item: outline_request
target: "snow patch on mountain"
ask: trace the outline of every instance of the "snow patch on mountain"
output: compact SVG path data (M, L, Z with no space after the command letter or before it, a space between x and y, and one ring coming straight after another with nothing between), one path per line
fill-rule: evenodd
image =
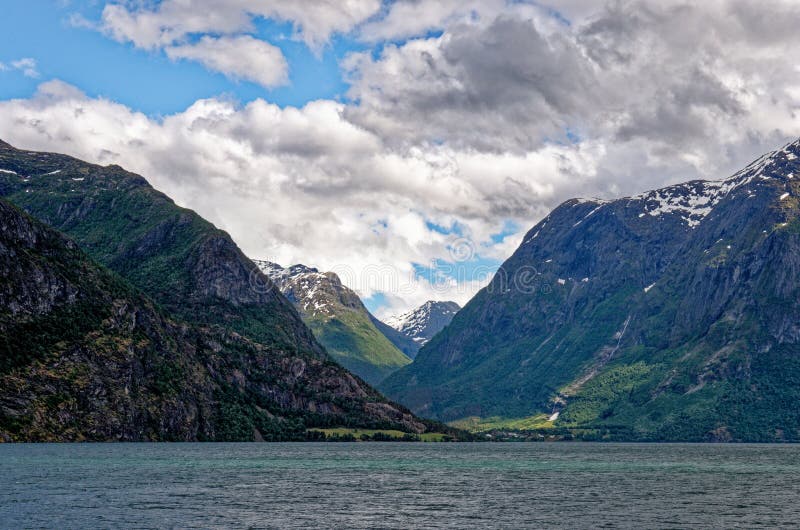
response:
M334 316L331 290L332 284L339 284L338 278L331 274L320 273L318 269L299 264L286 268L272 262L261 260L254 260L254 262L264 274L268 276L285 295L303 312L313 316Z
M585 216L574 224L573 227L576 227L603 207L608 202L602 202L602 203L591 211Z
M665 214L675 214L689 227L694 229L707 217L718 203L733 191L757 179L768 180L774 178L773 174L785 163L797 159L796 152L800 151L800 140L789 144L778 150L763 156L729 178L717 181L693 181L647 192L630 198L629 201L640 201L644 203L644 210L638 217L650 216L659 217Z
M448 324L461 307L454 302L428 301L420 307L398 316L394 316L386 320L386 324L407 336L417 343L423 345Z
M573 199L574 203L573 206L576 206L580 204L590 203L593 204L601 204L599 205L610 203L611 201L603 199L595 198L586 198L581 197Z

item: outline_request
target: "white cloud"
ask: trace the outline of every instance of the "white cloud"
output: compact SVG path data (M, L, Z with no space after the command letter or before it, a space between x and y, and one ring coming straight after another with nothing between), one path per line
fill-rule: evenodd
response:
M519 18L536 19L541 26L546 27L561 24L553 15L553 10L543 5L525 2L510 2L506 0L398 0L391 3L385 16L372 19L359 28L359 37L367 42L386 40L393 41L424 36L427 32L443 30L461 25L482 25L502 14L513 16Z
M139 48L154 50L163 49L170 58L199 61L210 69L234 78L254 81L267 88L287 83L287 64L280 49L252 35L255 31L254 21L261 18L290 22L294 27L293 38L301 40L318 54L334 33L346 33L378 12L381 7L380 0L303 0L216 0L212 2L201 0L165 0L157 3L145 2L115 2L105 5L100 22L94 23L77 14L71 15L70 22L73 26L99 29L117 41L128 42Z
M132 42L136 47L148 49L162 48L177 42L185 41L188 35L213 33L228 34L251 31L252 27L251 20L245 11L239 7L231 9L224 5L209 6L200 1L167 0L153 6L138 6L127 3L112 3L105 6L102 13L101 29L119 42Z
M70 26L74 28L80 28L94 30L101 30L97 22L88 19L80 13L74 12L69 14L65 22Z
M317 49L327 43L332 34L339 33L346 33L378 13L381 8L381 0L305 0L301 2L294 0L264 0L254 2L250 1L246 3L248 12L268 18L275 18L295 23L295 37L303 41L313 49Z
M291 22L294 26L294 37L316 49L326 44L333 33L345 33L377 13L381 8L380 0L305 0L301 2L294 0L217 0L211 3L200 0L165 0L155 5L139 5L128 3L112 3L105 6L102 16L102 28L117 40L125 42L129 41L142 48L158 48L184 41L190 34L233 34L252 31L253 19L261 17Z
M363 26L360 31L360 37L368 41L391 40L404 39L423 35L428 31L436 30L458 23L467 23L473 20L476 13L498 12L504 8L505 0L499 0L468 1L462 0L430 0L426 1L406 0L400 0L391 5L387 14L379 19L371 21Z
M31 58L20 58L22 59L14 60L7 64L0 62L0 72L15 70L22 72L24 76L32 78L38 78L40 75L37 69L37 63L35 59Z
M268 88L288 83L288 65L280 49L263 41L245 35L243 36L214 38L206 36L194 43L168 47L164 51L172 60L185 59L198 61L212 71L220 72L231 78L249 80Z

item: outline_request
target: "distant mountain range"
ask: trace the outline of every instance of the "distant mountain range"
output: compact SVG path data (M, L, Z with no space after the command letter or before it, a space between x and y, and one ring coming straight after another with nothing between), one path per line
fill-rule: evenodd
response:
M286 297L294 304L304 321L311 329L318 340L339 363L371 384L377 384L400 368L409 364L422 346L449 323L460 307L453 302L427 302L421 306L385 323L379 320L368 311L356 293L342 284L340 278L333 272L321 272L315 268L300 264L285 268L271 261L253 260L263 273L269 277Z
M392 317L386 320L386 324L414 343L416 349L411 356L413 358L421 347L448 325L461 307L453 301L428 301L421 306L398 316Z
M763 156L725 181L693 181L617 200L573 199L561 205L528 232L519 248L501 267L493 280L457 313L451 324L427 343L412 363L386 379L380 388L419 414L448 421L474 418L527 419L516 424L561 435L625 440L750 441L800 441L800 203L800 141Z
M398 349L376 326L375 318L371 315L355 292L343 285L336 273L321 273L317 269L298 264L285 269L273 262L254 260L258 266L296 307L304 321L311 329L315 336L337 362L369 383L376 384L398 369L410 363L411 359Z
M418 434L436 427L392 403L330 359L291 304L253 262L246 258L228 235L151 187L145 179L115 166L92 165L64 155L22 151L0 141L0 195L28 213L4 201L0 202L0 332L0 440L270 440L306 439L309 429L339 426L396 430Z

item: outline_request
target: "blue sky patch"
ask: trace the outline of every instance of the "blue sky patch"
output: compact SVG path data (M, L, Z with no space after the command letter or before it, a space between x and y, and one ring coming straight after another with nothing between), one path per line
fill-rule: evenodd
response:
M172 61L160 50L144 50L135 48L131 43L119 43L92 29L74 26L68 21L75 12L91 22L99 21L102 7L93 1L71 2L65 7L55 0L28 0L24 2L5 2L0 20L0 62L7 65L22 58L32 58L37 62L38 77L27 77L19 70L9 69L0 72L0 99L27 98L34 94L38 85L45 80L58 79L78 87L92 97L106 97L152 116L161 116L183 111L198 100L222 95L243 103L262 98L280 106L301 106L316 99L344 99L348 88L338 64L348 53L365 49L364 45L344 36L335 36L317 55L303 43L292 39L292 24L260 19L255 21L256 36L280 48L289 63L289 85L268 89L251 82L230 79L219 73L210 72L201 64L190 61Z

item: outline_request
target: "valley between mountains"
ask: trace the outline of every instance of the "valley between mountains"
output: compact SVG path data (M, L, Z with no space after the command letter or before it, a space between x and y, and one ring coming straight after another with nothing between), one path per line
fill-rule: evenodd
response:
M432 301L404 315L380 322L335 274L298 264L279 264L245 257L229 235L120 167L92 165L64 155L22 151L0 141L0 438L7 441L138 440L299 440L337 438L472 439L461 428L499 439L586 439L640 441L800 441L800 140L767 154L731 177L716 181L694 181L615 200L572 199L534 226L486 287L462 308L452 302Z

